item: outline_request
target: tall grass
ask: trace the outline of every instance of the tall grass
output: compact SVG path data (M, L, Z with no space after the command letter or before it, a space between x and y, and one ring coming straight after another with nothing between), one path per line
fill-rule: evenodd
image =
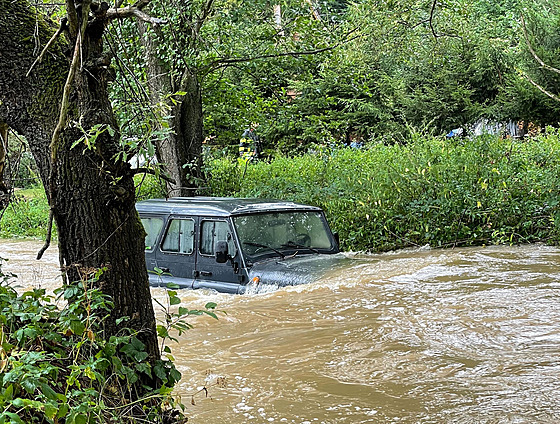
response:
M213 195L287 199L317 205L325 209L334 230L340 234L343 248L357 250L385 250L429 244L434 247L481 244L520 243L542 241L557 243L559 239L560 134L550 130L546 136L529 140L500 139L490 136L467 139L420 138L413 143L389 145L376 144L362 150L344 148L317 152L293 158L279 157L269 162L258 162L245 167L226 159L213 160L210 164L210 189Z
M28 189L16 192L11 201L5 210L0 210L0 238L10 238L14 237L23 238L45 238L47 232L49 208L44 191L41 189Z

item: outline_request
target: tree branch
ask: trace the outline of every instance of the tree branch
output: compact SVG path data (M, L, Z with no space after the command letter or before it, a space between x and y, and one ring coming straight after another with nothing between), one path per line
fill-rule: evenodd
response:
M214 0L208 0L205 5L202 12L201 16L197 19L197 22L195 26L196 36L199 34L203 24L206 20L212 11L212 7L214 2Z
M141 10L142 9L148 5L151 1L152 0L140 0L136 2L136 4L132 7L134 7Z
M28 77L35 66L36 64L41 62L45 54L55 41L58 37L63 31L66 27L67 23L67 19L62 19L61 22L60 26L56 33L53 35L40 54L31 66L26 75L26 77Z
M128 6L123 8L115 8L109 9L106 13L106 17L109 19L122 19L131 17L135 17L143 21L151 23L155 25L164 24L168 21L153 17L152 17L137 7L132 6ZM142 3L142 7L145 7L149 2L138 2Z
M150 168L140 167L142 168L137 168L133 170L133 175L142 174L142 173L146 174L150 174L161 178L167 182L171 183L172 184L176 184L176 181L168 176L162 173L156 173L154 169Z
M433 1L430 13L429 21L429 25L434 38L438 39L438 36L433 25L433 20L435 12L435 9L437 4L437 0L433 0Z
M554 72L560 74L560 69L548 65L538 56L533 48L531 43L529 39L528 33L523 15L521 15L521 19L523 30L525 40L529 50L535 60L539 63L541 67L549 71ZM534 85L536 84L533 81L529 79ZM543 92L548 95L544 90Z
M82 20L82 24L77 34L72 60L65 85L63 91L63 95L58 122L53 134L50 145L51 157L51 162L49 176L49 202L51 206L49 213L49 219L47 237L45 244L38 254L37 259L40 259L49 246L51 238L54 213L53 195L56 171L56 166L58 151L60 134L66 123L69 104L69 98L72 85L81 55L82 39L87 26L89 10L91 4L91 0L83 2L82 6L83 10Z
M292 56L290 57L295 57L313 55L333 50L344 44L361 37L363 35L359 34L341 42L331 46L319 49L307 51L301 51L280 53L263 55L258 56L241 58L221 59L216 60L208 66L208 69L217 68L224 65L249 62L255 60L274 58ZM359 29L355 28L347 33L347 37Z
M530 83L543 93L554 100L560 102L560 97L552 93L551 93L545 89L529 77L529 76L522 72L522 76L527 79Z
M72 60L65 85L63 90L63 94L58 123L55 129L52 137L50 146L51 154L51 173L54 168L57 160L58 144L59 138L62 131L66 124L70 93L81 54L82 34L81 30L76 38L76 41ZM83 22L87 23L87 18L85 18Z
M36 259L39 260L41 259L44 253L48 248L50 245L52 236L53 220L53 208L50 208L49 212L48 223L46 238L45 243L38 253Z

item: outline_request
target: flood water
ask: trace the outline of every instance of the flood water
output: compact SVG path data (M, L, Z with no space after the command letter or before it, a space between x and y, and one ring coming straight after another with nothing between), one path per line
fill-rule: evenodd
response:
M361 256L362 260L343 272L316 283L286 288L269 293L242 296L217 294L206 291L181 291L181 297L186 307L199 308L209 301L216 302L224 312L218 321L204 317L191 320L196 327L180 338L180 344L170 344L183 377L177 390L187 407L191 423L225 422L238 423L560 423L560 248L537 245L516 247L494 247L445 250L419 250ZM38 263L31 259L42 244L36 242L0 241L0 257L11 259L5 269L22 275L21 285L38 285L40 275L49 289L56 280L56 252L51 250L47 259ZM164 289L153 289L154 297L164 299ZM209 397L202 392L196 394L206 384ZM215 385L224 378L225 384Z

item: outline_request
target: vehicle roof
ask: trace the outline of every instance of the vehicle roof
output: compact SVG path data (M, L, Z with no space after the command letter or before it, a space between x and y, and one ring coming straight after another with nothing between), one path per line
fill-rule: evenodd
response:
M300 204L286 201L272 200L239 198L223 197L175 197L166 199L154 199L137 202L136 207L139 212L159 214L163 213L168 214L187 215L216 216L225 217L235 215L241 215L253 213L293 211L295 210L304 211L322 211L318 207Z

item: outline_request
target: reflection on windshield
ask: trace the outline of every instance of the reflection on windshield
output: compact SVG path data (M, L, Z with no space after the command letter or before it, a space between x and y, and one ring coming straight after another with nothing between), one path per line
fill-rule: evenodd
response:
M281 213L262 213L235 217L234 221L241 245L246 255L250 257L290 250L294 250L314 252L321 251L331 251L333 247L327 226L323 219L321 213L313 212L283 212Z

